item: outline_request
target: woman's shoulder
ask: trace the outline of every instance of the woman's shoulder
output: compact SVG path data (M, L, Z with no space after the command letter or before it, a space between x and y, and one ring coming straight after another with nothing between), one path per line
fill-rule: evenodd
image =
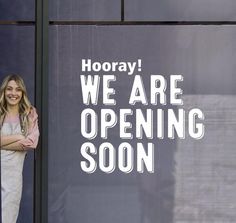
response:
M33 120L32 121L38 118L38 116L36 108L33 106L31 106L29 114L29 119Z

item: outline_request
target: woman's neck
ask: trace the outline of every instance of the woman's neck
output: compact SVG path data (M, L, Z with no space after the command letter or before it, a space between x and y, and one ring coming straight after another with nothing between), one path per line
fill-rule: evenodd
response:
M13 115L14 116L19 114L19 107L17 106L7 106L7 110L9 115Z

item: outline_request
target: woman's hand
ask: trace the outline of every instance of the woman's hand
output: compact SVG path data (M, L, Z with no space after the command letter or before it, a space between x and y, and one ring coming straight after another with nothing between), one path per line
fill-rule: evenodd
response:
M24 139L25 139L25 136L21 134L17 135L15 135L17 139L17 141Z

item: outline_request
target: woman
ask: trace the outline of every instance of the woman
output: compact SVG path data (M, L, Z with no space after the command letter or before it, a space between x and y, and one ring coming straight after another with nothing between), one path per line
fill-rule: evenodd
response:
M24 159L25 159L26 151L31 148L36 148L38 141L39 134L38 125L38 118L35 108L30 103L27 94L25 85L21 77L17 75L9 75L4 79L0 88L0 119L1 135L0 139L1 151L1 185L2 207L2 223L16 223L20 204L22 189L22 174Z

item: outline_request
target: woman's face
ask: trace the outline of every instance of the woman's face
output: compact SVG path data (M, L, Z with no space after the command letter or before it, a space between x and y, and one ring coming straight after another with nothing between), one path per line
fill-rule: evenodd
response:
M7 103L8 107L10 104L10 106L14 106L18 105L22 97L22 93L23 94L21 89L19 85L13 80L12 80L10 81L9 81L6 87L5 92L5 99Z

